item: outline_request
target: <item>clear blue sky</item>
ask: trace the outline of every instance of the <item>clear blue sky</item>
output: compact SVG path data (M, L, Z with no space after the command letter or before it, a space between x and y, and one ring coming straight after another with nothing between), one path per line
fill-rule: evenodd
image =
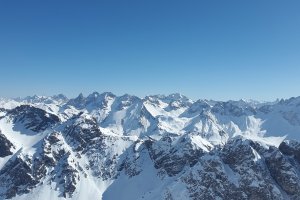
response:
M32 95L50 95L62 92L71 98L81 92L87 94L93 91L110 91L119 95L127 93L143 96L147 94L166 94L176 92L184 94L194 99L203 98L224 100L231 99L249 98L263 100L270 100L300 95L300 0L225 0L199 0L195 1L159 0L109 0L102 1L46 0L40 1L24 0L0 0L0 96L9 97Z

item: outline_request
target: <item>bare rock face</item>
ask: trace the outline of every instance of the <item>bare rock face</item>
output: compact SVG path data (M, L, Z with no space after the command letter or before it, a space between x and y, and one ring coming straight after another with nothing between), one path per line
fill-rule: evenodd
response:
M267 147L252 141L239 138L235 138L227 143L222 149L215 149L199 158L197 164L189 169L184 169L181 179L187 186L191 199L271 199L300 199L299 188L299 165L290 150L285 149L284 153L288 152L288 156L284 154L279 150L288 144L295 150L298 146L296 142L290 143L285 141L280 145L280 149L273 147Z
M300 143L296 141L283 141L280 145L278 150L274 149L267 162L276 182L281 186L284 191L294 199L298 199L300 196L300 182L299 175L300 147Z
M2 190L1 196L7 198L11 198L17 195L22 195L20 194L28 193L38 182L38 180L33 177L31 171L32 163L30 158L28 157L16 156L14 159L10 160L0 172L0 188L6 188L6 192Z
M271 175L280 187L289 195L293 197L299 197L300 195L300 182L296 167L289 161L288 157L285 157L278 149L274 149L266 159L266 163L270 171Z
M224 165L220 157L215 155L206 155L201 157L199 161L191 170L186 172L181 179L185 182L189 191L190 197L192 199L218 199L216 198L223 199L242 199L246 197L246 194L241 191L236 183L238 181L231 181L227 175L227 170L231 170L228 166Z
M279 199L282 197L272 178L269 174L268 168L265 164L263 154L267 149L266 149L258 143L256 143L250 140L245 140L238 138L229 142L225 146L222 151L222 156L224 163L228 165L233 171L233 172L238 174L239 180L239 187L246 195L247 199Z
M299 163L300 163L300 142L295 141L291 140L293 141L284 141L280 144L279 149L284 155L289 156L293 158Z
M196 147L192 142L191 138L188 136L181 137L179 140L174 143L174 138L167 136L160 139L162 140L156 141L150 140L146 141L146 145L149 151L150 157L153 159L155 168L162 170L170 176L174 176L181 172L186 166L190 167L194 166L198 162L199 158L203 155L205 151L199 147Z
M3 135L0 129L0 157L2 157L2 158L13 154L13 152L11 151L14 146L7 138L4 134Z
M8 115L12 117L13 117L14 122L18 122L24 125L25 127L26 128L35 132L40 132L46 130L46 129L51 127L60 121L58 117L56 115L48 113L45 111L41 109L28 105L22 105L14 109L10 110L7 114Z

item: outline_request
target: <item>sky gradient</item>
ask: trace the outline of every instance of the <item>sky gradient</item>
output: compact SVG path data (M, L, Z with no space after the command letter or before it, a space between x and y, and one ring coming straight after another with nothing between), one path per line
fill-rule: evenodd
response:
M63 93L70 97L76 96L81 92L86 94L96 91L101 92L110 91L119 95L127 93L142 97L148 94L166 94L178 92L194 99L204 98L220 100L241 99L273 100L277 98L286 98L300 95L300 0L259 0L243 1L239 0L165 1L150 0L94 1L53 0L37 1L26 1L2 0L0 6L0 97L14 97L32 95L49 95Z

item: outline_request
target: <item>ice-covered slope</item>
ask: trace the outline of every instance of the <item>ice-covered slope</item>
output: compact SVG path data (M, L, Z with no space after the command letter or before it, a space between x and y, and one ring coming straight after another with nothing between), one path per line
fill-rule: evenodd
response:
M17 199L134 199L282 199L300 199L300 142L300 109L300 97L268 103L244 100L227 102L207 100L194 101L180 94L162 95L154 95L141 98L130 95L117 96L108 92L100 94L95 92L85 97L81 94L72 100L62 95L58 95L50 97L40 96L12 99L0 98L0 198Z

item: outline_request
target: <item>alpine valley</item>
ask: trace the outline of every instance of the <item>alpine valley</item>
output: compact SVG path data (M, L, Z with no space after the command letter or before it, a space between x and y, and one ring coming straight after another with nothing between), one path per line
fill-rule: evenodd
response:
M63 95L49 96L36 96L14 99L0 98L0 199L43 200L47 199L112 200L177 200L200 199L208 200L247 199L260 200L300 199L300 97L272 102L243 101L234 101L192 100L180 94L148 96L144 98L129 95L117 96L111 93L100 93L94 92L86 97L81 94L76 98L69 99Z

